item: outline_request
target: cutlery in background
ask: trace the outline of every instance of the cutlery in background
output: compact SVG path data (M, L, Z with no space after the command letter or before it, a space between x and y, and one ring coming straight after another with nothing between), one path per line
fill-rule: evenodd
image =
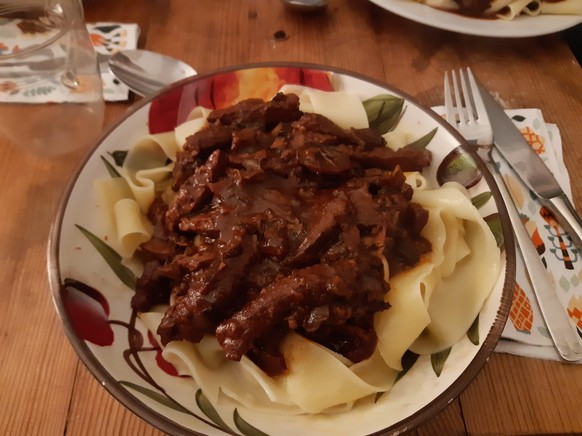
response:
M196 70L189 65L181 61L162 54L145 50L136 49L119 51L112 56L108 63L112 73L135 93L142 96L150 95L171 84L180 80L197 74Z

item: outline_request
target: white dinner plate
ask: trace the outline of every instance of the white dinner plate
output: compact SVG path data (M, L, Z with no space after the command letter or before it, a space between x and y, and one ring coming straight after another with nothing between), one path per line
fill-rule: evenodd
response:
M436 187L448 180L470 180L469 193L500 244L512 238L507 213L489 173L474 151L467 149L461 136L437 114L391 86L347 72L322 66L278 63L236 67L190 78L140 102L104 134L73 177L64 195L51 235L49 258L50 283L56 308L63 322L65 331L79 356L99 382L134 413L166 433L174 435L212 435L241 434L245 436L284 435L364 435L381 431L387 434L396 434L419 425L444 408L469 384L486 362L498 341L509 312L515 277L515 253L513 244L507 244L502 250L502 268L498 280L469 331L445 353L419 356L409 353L398 381L390 391L342 413L288 416L276 413L262 413L229 403L212 404L192 379L179 377L175 369L164 360L153 336L130 305L137 271L135 263L124 263L112 247L94 191L94 181L119 177L119 161L136 140L148 134L172 131L197 106L228 107L240 98L271 96L285 83L349 92L363 99L389 94L402 99L404 106L397 125L405 131L421 133L433 132L425 144L433 156L432 164L422 174Z
M513 38L545 35L561 31L582 23L582 16L556 15L521 16L511 21L495 19L483 19L467 17L455 13L439 10L411 0L369 0L387 10L408 19L433 27L465 34L492 37L508 37Z

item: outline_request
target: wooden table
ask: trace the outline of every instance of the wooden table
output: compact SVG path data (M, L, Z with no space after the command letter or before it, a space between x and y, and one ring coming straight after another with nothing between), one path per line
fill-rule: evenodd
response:
M542 107L546 120L559 125L564 143L565 160L571 174L576 205L582 208L582 181L577 177L582 160L582 122L582 70L560 34L522 39L496 39L461 35L420 25L387 12L363 0L333 0L326 13L304 16L284 9L278 0L85 0L87 21L115 21L139 23L142 32L139 45L185 60L202 72L238 63L281 60L315 62L349 69L396 86L428 106L442 103L443 71L469 65L488 88L500 95L509 107ZM156 434L160 433L121 406L94 380L76 356L66 338L52 304L47 281L46 264L47 236L63 189L82 156L81 152L52 161L36 157L0 138L0 201L2 226L0 232L0 277L4 287L0 309L0 435L111 435ZM464 393L435 418L415 431L419 434L487 434L582 433L582 366L496 354ZM106 118L107 124L119 119L130 103L108 104ZM275 40L273 34L283 30L286 40Z

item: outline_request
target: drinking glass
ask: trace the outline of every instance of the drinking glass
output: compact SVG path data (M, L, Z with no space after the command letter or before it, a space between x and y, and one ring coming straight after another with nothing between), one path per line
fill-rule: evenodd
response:
M80 0L0 0L0 136L34 153L46 156L55 156L86 147L96 139L102 129L104 109L102 86L98 63L89 35L83 20L83 8Z

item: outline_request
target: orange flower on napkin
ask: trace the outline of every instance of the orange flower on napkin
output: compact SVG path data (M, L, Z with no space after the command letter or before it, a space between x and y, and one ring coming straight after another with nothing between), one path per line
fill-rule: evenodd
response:
M0 92L5 92L10 93L14 92L18 90L18 86L15 82L11 81L3 81L5 82L0 82Z
M530 334L533 326L533 313L531 303L527 295L517 282L515 285L510 313L510 319L517 331L527 334Z
M522 134L526 140L535 152L539 155L543 154L545 151L544 142L544 138L536 133L536 132L528 126L519 129Z

